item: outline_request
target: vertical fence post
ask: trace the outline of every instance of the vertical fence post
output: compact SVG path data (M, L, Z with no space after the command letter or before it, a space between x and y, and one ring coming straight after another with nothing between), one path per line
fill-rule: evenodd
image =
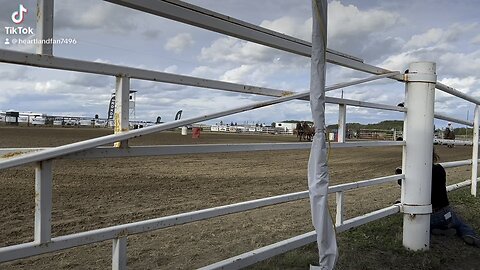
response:
M471 193L472 195L476 197L477 189L478 166L478 158L479 136L479 122L480 114L479 105L475 105L474 117L473 138L472 162Z
M408 108L407 107L407 112L404 113L404 118L402 134L402 138L405 143L407 140L407 135L408 121L407 116L408 112ZM402 167L402 173L406 172L405 171L406 163L405 165L406 157L406 143L402 148L402 164L401 169ZM402 179L401 182L402 183L401 188L401 202L403 205L405 194L405 179ZM405 83L405 99L403 105L404 107L407 103L408 95L408 90L407 83Z
M120 133L129 130L129 106L130 84L130 78L123 76L117 76L116 79L115 105L114 120L114 133ZM120 148L124 148L128 146L128 140L119 142L115 142L114 146Z
M429 249L430 234L431 194L432 160L433 142L434 103L436 76L435 63L429 62L416 62L409 65L409 73L405 75L408 90L407 97L407 130L405 170L405 180L402 184L405 186L403 206L404 217L403 234L403 244L406 248L414 250L425 250Z
M339 104L339 110L338 129L338 133L337 135L338 139L337 141L341 143L343 143L345 142L346 132L346 104Z
M127 268L127 238L125 237L121 237L119 238L113 239L112 252L112 270L126 270Z
M344 218L344 192L340 191L341 192L336 192L336 226L339 226L343 224Z
M39 244L49 242L51 239L51 222L52 200L52 160L45 160L37 163L35 169L35 213L34 236L34 241Z
M54 0L37 0L37 16L36 20L37 22L36 34L35 36L37 40L47 40L53 38L53 34ZM53 55L53 43L48 44L44 44L44 42L38 42L36 50L37 54L49 55Z

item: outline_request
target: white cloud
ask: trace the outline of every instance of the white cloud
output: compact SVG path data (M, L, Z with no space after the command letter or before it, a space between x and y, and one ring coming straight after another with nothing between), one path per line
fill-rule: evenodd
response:
M398 54L390 56L380 64L380 66L387 69L401 71L405 70L408 66L408 64L419 60L419 58L415 53L414 51L408 51L406 52L402 52Z
M462 77L471 75L478 76L478 72L480 69L480 50L469 53L455 52L449 52L439 55L438 61L442 67L441 71L444 73L436 73L445 76L455 76Z
M53 80L52 81L38 82L35 83L33 90L37 92L44 93L52 92L53 91L60 88L64 85L61 81Z
M442 47L448 48L448 47L453 45L453 43L459 40L460 36L473 30L476 31L477 25L476 23L467 25L461 24L455 24L451 26L447 29L433 28L430 29L426 32L421 34L413 35L409 41L405 45L406 49L427 47L431 46Z
M255 66L249 65L241 65L240 67L230 70L229 70L220 78L222 81L226 81L235 83L239 83L243 81L246 77L250 77L252 73L256 70Z
M289 16L285 16L272 21L268 20L264 20L260 25L262 27L301 39L311 41L311 36L312 20L313 19L309 18L305 20L301 20L298 18L294 18Z
M259 86L266 85L267 83L265 79L275 72L280 66L260 64L262 65L242 65L238 67L228 70L220 77L220 80L225 81L236 83L242 83Z
M339 1L334 1L329 4L328 22L329 28L329 36L334 39L355 36L364 36L376 31L380 31L392 26L397 22L399 18L398 14L381 10L372 9L372 10L363 11L359 10L356 6L352 5L345 6Z
M475 45L480 45L480 34L476 36L471 40L471 43Z
M436 28L432 28L425 33L417 35L414 35L405 45L406 48L415 48L429 46L433 44L438 43L442 38L449 39L447 38L449 37L445 36L445 31L441 29Z
M399 15L395 13L382 10L373 9L367 10L361 10L353 5L344 5L338 1L329 2L328 19L328 47L337 50L358 55L368 46L373 48L378 53L386 49L386 47L372 46L365 43L370 39L383 39L386 38L376 35L395 25L399 20Z
M178 54L185 50L187 48L191 47L194 43L194 41L190 33L181 33L169 39L166 43L164 47L167 51L171 51Z
M211 63L216 63L225 61L239 63L249 64L273 60L273 49L264 46L249 42L239 40L235 38L227 37L215 40L209 47L205 47L201 49L201 53L198 59Z
M454 88L464 93L468 93L474 91L473 86L477 84L480 84L480 80L472 76L467 76L469 77L459 78L444 78L439 81L444 84Z
M171 65L164 69L164 72L171 73L176 73L178 70L178 66L176 65Z
M102 2L92 1L56 1L55 26L61 29L66 29L106 30L110 32L129 33L138 28L134 20L134 14L128 9Z
M194 68L190 74L191 76L204 78L211 79L217 79L225 72L223 71L225 70L206 65L202 65Z

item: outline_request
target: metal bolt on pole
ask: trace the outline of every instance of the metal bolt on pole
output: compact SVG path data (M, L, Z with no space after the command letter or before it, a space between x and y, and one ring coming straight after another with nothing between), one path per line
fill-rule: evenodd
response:
M403 238L403 245L407 248L413 250L428 250L430 238L430 215L432 211L431 200L432 158L433 145L434 101L436 78L436 67L435 63L429 62L417 62L409 64L409 72L405 76L407 87L407 121L405 155L405 181L403 181L404 189L404 195L402 208L404 215Z

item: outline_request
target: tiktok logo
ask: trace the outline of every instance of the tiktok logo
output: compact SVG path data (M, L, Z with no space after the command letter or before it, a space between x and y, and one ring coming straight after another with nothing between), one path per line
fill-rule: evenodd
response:
M29 11L21 4L19 4L19 10L13 12L11 17L12 21L16 24L19 24L23 22L25 17L23 16Z

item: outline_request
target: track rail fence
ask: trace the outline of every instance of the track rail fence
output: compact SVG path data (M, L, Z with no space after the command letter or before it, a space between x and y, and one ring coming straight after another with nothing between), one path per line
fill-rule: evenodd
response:
M35 212L34 241L0 248L0 263L104 241L112 240L112 269L127 269L127 236L138 234L178 225L259 208L308 198L308 191L297 192L147 220L56 237L52 238L52 159L86 159L124 157L252 151L279 151L299 149L310 149L310 143L285 143L152 146L128 147L128 140L140 136L237 113L294 100L309 100L309 92L295 92L213 80L143 69L58 57L53 55L53 45L39 44L35 54L0 49L0 63L13 64L112 76L117 79L116 90L115 127L114 134L52 148L18 148L0 149L0 170L35 163ZM130 79L137 79L228 91L274 97L273 99L210 114L135 130L128 131L128 94L130 90ZM111 3L259 44L306 57L311 56L311 44L307 42L205 9L197 6L174 0L104 0ZM345 142L346 120L346 107L353 106L401 112L405 114L404 131L408 129L407 117L415 107L402 107L341 98L327 97L325 102L339 105L339 143L332 143L330 147L368 147L403 146L403 167L405 174L393 175L333 186L329 187L329 193L336 193L336 215L335 222L338 233L399 212L416 213L404 203L404 195L402 190L402 202L361 216L345 220L344 209L344 197L346 191L401 180L408 183L407 148L409 141L405 133L403 141L355 142ZM436 76L425 77L421 74L403 74L367 64L362 59L327 48L326 56L327 62L368 73L370 77L325 87L329 91L385 78L407 83L433 83L440 90L476 104L474 121L470 122L432 112L431 119L436 118L474 127L472 159L453 162L443 163L444 167L473 166L471 179L449 186L448 191L471 185L471 193L476 196L478 153L478 129L480 100L436 81ZM313 231L206 266L201 269L238 269L315 241L315 232ZM37 0L37 38L47 39L53 37L54 0ZM115 144L105 148L104 144Z

